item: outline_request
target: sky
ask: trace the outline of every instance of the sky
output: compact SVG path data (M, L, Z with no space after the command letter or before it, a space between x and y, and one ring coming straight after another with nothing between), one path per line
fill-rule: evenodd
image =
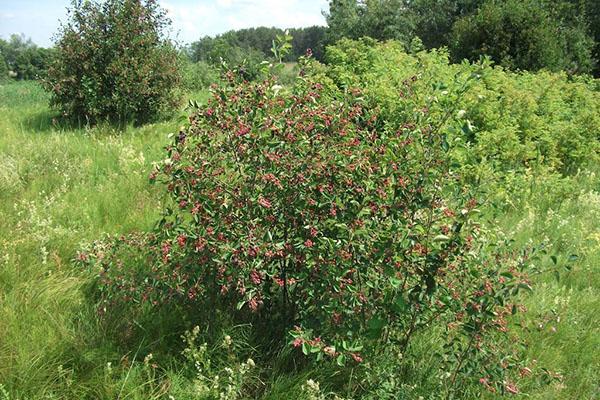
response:
M229 30L261 26L273 26L282 28L303 27L315 25L325 25L325 19L321 12L328 9L328 0L158 0L162 7L166 9L173 23L171 37L182 43L189 43L207 35L212 36ZM0 37L6 39L13 33L24 34L40 46L47 47L52 45L52 39L59 26L59 21L66 18L66 10L71 0L0 0Z

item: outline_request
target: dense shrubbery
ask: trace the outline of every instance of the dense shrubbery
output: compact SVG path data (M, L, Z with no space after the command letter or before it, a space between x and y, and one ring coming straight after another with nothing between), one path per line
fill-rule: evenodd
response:
M229 72L223 85L214 88L208 105L197 110L167 148L168 156L150 176L165 184L172 201L153 232L98 241L79 255L79 261L97 273L94 298L106 320L168 307L191 319L198 309L221 311L261 332L264 358L288 345L295 361L306 355L353 373L362 383L348 390L391 398L404 386L391 383L400 371L410 367L413 341L422 335L435 335L435 376L445 377L434 384L440 396L454 396L459 386L499 393L517 393L517 378L531 373L514 336L509 333L509 317L521 308L515 296L524 288L529 289L528 265L535 257L535 248L519 251L502 241L478 215L526 193L534 175L544 185L554 185L561 177L598 160L599 95L591 81L574 82L559 74L509 73L484 63L451 65L445 52L405 53L398 42L344 41L328 49L328 69L303 61L300 76L289 89L276 85L273 79L248 84L242 71ZM394 358L397 368L378 361L376 376L359 366L381 357ZM210 315L196 322L211 326Z
M139 123L154 119L163 111L171 108L175 101L173 90L179 79L179 68L176 51L165 37L165 30L169 23L163 11L155 0L142 1L132 0L108 0L100 4L93 2L75 2L71 11L70 20L61 28L56 46L56 60L49 70L46 87L52 94L52 105L58 107L65 117L92 123L108 120L120 123L133 122Z
M510 346L502 350L497 345L506 342L507 318L519 308L511 298L528 285L525 258L492 246L500 243L477 222L478 202L447 155L459 143L449 142L448 123L457 131L463 123L452 118L476 74L457 74L455 85L447 90L437 84L434 96L414 96L420 84L417 77L403 82L404 108L393 116L366 102L358 87L343 93L321 76L313 78L308 64L292 89L282 89L269 80L251 84L230 72L207 106L197 110L167 149L168 157L150 177L164 183L173 201L153 233L102 242L78 256L81 261L98 272L97 285L101 311L110 313L128 303L154 305L178 304L190 308L223 308L262 329L268 328L276 350L287 342L304 353L343 366L374 357L383 350L397 355L408 350L414 336L422 331L445 330L447 344L438 354L439 372L449 378L439 388L446 394L467 381L480 382L491 391L515 391L511 370L521 365Z
M593 0L574 2L567 0L554 1L438 0L392 0L374 1L332 0L327 17L329 28L327 34L329 45L342 38L358 39L365 36L380 40L396 39L402 41L407 49L415 37L419 37L427 49L450 46L453 59L459 62L464 57L475 61L485 55L491 56L494 61L507 67L531 70L546 68L554 70L565 70L571 73L590 73L600 60L591 53L598 42L597 27L597 2Z
M448 96L435 88L441 87L450 92L454 89L454 75L476 72L483 76L475 83L468 94L457 100L457 114L450 119L461 121L460 129L446 126L450 142L457 141L466 145L467 151L459 150L450 153L463 168L463 176L474 182L485 182L488 187L494 182L522 176L528 171L567 173L575 173L579 169L598 162L600 149L598 139L600 128L600 96L593 80L571 81L565 74L539 73L511 73L498 68L472 66L468 64L450 64L445 51L421 52L415 55L407 54L400 43L394 42L379 44L369 40L357 41L344 41L328 49L329 74L342 88L362 87L372 107L380 107L383 118L390 119L403 115L407 104L412 104L414 95L424 99L434 96ZM410 93L406 92L405 83L411 79L417 79L416 88ZM499 192L490 191L497 196L509 186L500 182Z
M35 45L31 40L19 35L12 35L8 41L0 40L0 80L4 79L9 77L9 70L12 78L19 80L39 79L44 77L54 54L53 49L42 48Z
M585 25L563 27L560 20L552 16L548 10L537 0L510 0L501 2L486 2L473 14L458 20L454 25L450 45L453 58L459 61L463 59L476 60L485 54L504 67L512 69L538 70L544 68L555 71L564 70L574 73L589 73L592 69L591 51L593 46L593 38L586 36Z

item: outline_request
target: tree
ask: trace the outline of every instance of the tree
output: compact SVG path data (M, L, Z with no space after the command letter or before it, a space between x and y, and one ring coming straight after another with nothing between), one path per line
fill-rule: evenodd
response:
M52 49L47 49L39 47L33 43L31 39L27 38L23 35L12 34L8 41L0 40L0 52L7 69L15 74L15 78L19 80L30 79L38 79L45 76L53 55Z
M448 45L452 28L457 19L472 13L483 3L483 0L416 0L405 2L415 26L414 34L420 38L426 48L437 48Z
M329 4L329 12L325 15L329 28L327 34L327 43L331 44L342 38L349 38L356 39L366 36L379 40L396 39L408 44L414 33L414 19L411 15L408 2L404 0L368 0L362 1L350 0L331 0Z
M121 123L131 122L140 123L155 119L164 111L171 109L177 103L173 91L180 78L177 53L165 32L170 23L164 10L160 8L157 0L107 0L102 3L73 1L68 22L61 26L56 43L56 60L49 70L48 78L45 82L46 89L52 94L51 104L59 109L65 117L83 119L92 124L102 120Z
M328 28L321 26L310 26L312 27L300 28L293 28L289 30L289 34L293 37L292 44L293 49L290 55L291 60L296 60L305 54L307 49L311 49L314 58L320 61L323 59L324 53L324 45L326 30Z
M418 37L427 49L450 46L454 60L468 59L473 61L486 53L497 62L510 68L537 69L544 67L554 70L562 69L572 73L586 73L592 71L600 56L600 2L592 0L412 0L331 0L326 16L329 27L327 33L327 43L331 44L343 38L357 39L366 36L379 40L397 39L408 48L414 37Z
M513 69L538 70L544 68L555 71L566 69L573 73L590 72L592 64L591 57L592 42L581 26L561 20L554 15L552 9L536 0L511 0L501 1L489 0L473 14L462 18L454 24L450 46L455 62L464 59L475 60L484 55L488 55L500 65Z
M8 79L8 67L5 60L3 55L1 51L0 52L0 82L4 81Z

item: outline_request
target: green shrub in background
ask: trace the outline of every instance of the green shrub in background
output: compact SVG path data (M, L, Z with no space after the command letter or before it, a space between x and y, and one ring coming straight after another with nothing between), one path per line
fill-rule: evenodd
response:
M4 63L7 67L9 71L12 71L12 77L18 80L28 80L44 78L51 63L54 55L53 49L42 48L37 46L29 39L22 35L13 34L7 41L0 39L0 63Z
M101 3L91 2L73 2L69 21L60 28L56 49L56 60L49 70L45 86L52 96L51 104L59 109L65 117L91 123L107 120L121 124L129 122L140 123L155 119L163 112L175 106L174 90L180 79L180 74L177 54L171 43L165 36L165 30L170 22L156 0L139 1L135 0L107 0Z
M8 80L9 78L9 72L8 67L3 57L2 58L0 54L0 82L3 82Z
M479 59L482 55L487 55L498 64L510 69L530 70L534 71L544 68L554 71L563 70L573 73L588 73L592 71L593 63L591 54L594 44L593 39L587 35L586 27L583 23L563 25L558 17L552 15L542 3L536 0L509 0L505 1L487 1L476 12L456 21L450 40L450 47L454 60L459 61L465 58L472 61Z
M450 139L465 143L469 151L452 152L456 162L460 164L465 178L475 182L499 182L511 176L523 177L524 172L572 174L588 165L593 165L599 161L600 96L595 81L583 78L572 81L563 73L514 73L491 67L487 62L483 67L469 64L450 64L448 55L443 49L407 55L402 44L397 42L378 43L372 40L365 39L360 41L341 41L335 46L328 47L326 56L329 63L329 75L339 86L347 88L362 87L369 102L381 108L382 114L389 120L403 117L406 108L416 95L424 101L430 96L446 96L445 92L452 91L455 74L478 73L482 76L458 102L458 110L449 120L460 122L460 129L445 127ZM497 195L515 185L499 184ZM416 80L412 90L407 92L406 83ZM446 88L440 93L438 87Z
M201 61L196 62L184 61L182 69L182 87L190 91L196 91L206 89L219 80L219 70L215 67L207 62Z

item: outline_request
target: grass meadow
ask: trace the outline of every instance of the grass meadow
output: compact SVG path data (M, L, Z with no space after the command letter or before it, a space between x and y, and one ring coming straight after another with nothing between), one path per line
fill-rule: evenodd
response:
M100 324L93 305L86 302L85 288L90 279L90 272L74 268L72 260L83 245L108 234L118 234L150 229L163 209L164 188L147 183L152 164L164 157L163 147L168 143L167 135L178 130L178 119L117 131L109 127L82 128L61 126L54 120L46 94L35 82L20 82L0 86L0 400L51 399L193 399L193 384L178 353L166 358L157 369L147 357L147 349L153 346L139 337L137 343L114 343L111 331ZM536 261L543 270L560 268L560 278L547 272L534 276L533 293L523 295L528 312L520 317L516 330L527 341L526 353L533 370L532 377L525 380L518 398L537 399L595 399L600 398L600 205L600 169L592 167L570 177L535 180L520 201L490 216L490 224L515 240L515 246L544 244L549 254ZM262 374L260 391L246 393L241 398L286 399L323 398L301 388L308 379L318 380L327 389L328 371L308 368L290 375ZM406 374L407 385L416 387L415 394L426 394L428 383L440 378L427 374L428 350L435 345L435 337L421 337L413 351L422 353L415 370ZM169 331L165 321L165 334L180 336L182 331ZM207 94L200 92L190 97L203 101ZM259 364L258 368L267 371L274 367Z

